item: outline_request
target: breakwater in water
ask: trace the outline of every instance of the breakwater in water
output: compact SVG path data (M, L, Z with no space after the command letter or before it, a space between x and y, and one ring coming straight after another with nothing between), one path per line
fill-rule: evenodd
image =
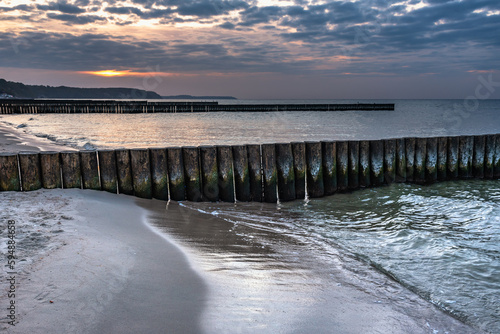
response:
M101 190L163 200L216 201L232 202L239 201L274 202L326 196L334 193L399 182L409 182L423 184L447 180L475 178L500 179L500 133L492 135L386 139L381 140L301 142L255 145L180 147L145 149L126 149L71 152L25 152L0 154L0 191L29 191L44 188L77 188Z
M259 112L284 111L333 111L356 110L394 110L394 104L386 103L325 104L222 104L215 102L159 102L140 100L134 101L120 100L38 100L6 99L0 101L0 114L50 114L109 113L125 114L136 113L170 113L193 112L222 112L226 111Z

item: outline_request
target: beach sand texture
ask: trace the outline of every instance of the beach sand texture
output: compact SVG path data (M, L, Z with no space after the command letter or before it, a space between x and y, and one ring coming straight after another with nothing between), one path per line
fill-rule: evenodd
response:
M22 193L0 192L0 257L6 262L6 225L8 220L16 221L16 295L17 317L15 326L8 325L6 293L8 289L6 269L1 270L0 329L8 333L327 333L472 333L479 332L453 318L388 278L361 263L357 275L342 269L342 258L332 259L326 268L318 258L311 257L306 245L296 245L292 239L271 231L245 231L245 235L255 233L255 238L243 238L240 230L228 221L199 212L175 203L139 199L128 196L88 190L63 190L57 189ZM45 142L23 137L21 132L0 127L0 147L4 152L31 149L53 150ZM377 280L363 280L366 275Z

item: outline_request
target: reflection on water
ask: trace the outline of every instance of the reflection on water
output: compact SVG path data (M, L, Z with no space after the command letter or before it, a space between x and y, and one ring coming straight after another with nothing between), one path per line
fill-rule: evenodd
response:
M115 148L119 147L134 148L145 147L192 146L221 144L228 145L279 142L333 140L355 140L418 136L436 136L497 133L500 122L500 100L482 101L480 108L472 113L457 114L456 105L462 104L461 100L396 100L396 111L348 111L326 112L238 112L159 114L61 114L29 115L1 115L0 120L15 125L25 124L24 131L54 139L59 142L81 147L90 142L95 147ZM354 101L316 101L316 102L335 103L351 103ZM293 101L293 103L314 103L315 101ZM366 103L375 102L395 102L393 101L362 101ZM264 101L249 101L261 104ZM271 101L285 103L287 101Z
M335 249L340 249L348 255L353 255L392 277L420 295L463 320L491 333L500 333L500 300L497 295L500 290L500 184L496 181L471 180L471 181L448 182L422 187L414 185L400 184L374 189L369 189L303 202L299 201L274 205L189 203L188 206L228 219L236 225L251 226L253 230L272 231L307 245L326 257ZM344 266L356 273L355 262L346 261Z

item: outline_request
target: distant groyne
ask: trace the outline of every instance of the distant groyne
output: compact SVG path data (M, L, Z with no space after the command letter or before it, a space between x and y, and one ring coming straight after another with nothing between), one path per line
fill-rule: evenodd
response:
M397 182L427 184L440 181L475 178L482 179L500 179L500 134L493 135L385 139L381 140L301 142L254 145L183 147L86 151L0 153L0 191L30 191L39 189L76 188L100 190L162 200L217 201L231 202L240 201L270 202L287 201L309 197L321 197L362 188L381 186Z
M197 112L221 112L225 111L258 112L287 111L330 111L353 110L394 110L394 104L371 104L366 103L346 104L220 104L217 102L154 102L142 100L133 101L121 100L40 100L5 99L0 101L0 114L70 114L93 113L114 113L118 114L141 113L174 113Z

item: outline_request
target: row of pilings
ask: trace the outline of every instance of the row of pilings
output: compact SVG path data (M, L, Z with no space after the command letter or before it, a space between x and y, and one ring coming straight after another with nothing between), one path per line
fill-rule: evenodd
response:
M162 200L216 201L233 202L237 201L274 202L326 196L336 193L397 182L424 184L447 180L477 178L500 179L500 134L492 135L350 141L301 142L255 145L184 147L84 151L0 153L0 191L30 191L39 189L68 188L79 188L100 190Z
M0 114L69 114L92 113L115 113L119 114L138 113L170 113L193 112L231 112L235 111L252 112L293 111L331 111L354 110L394 110L394 104L363 104L359 103L355 104L220 104L217 102L157 102L142 100L131 101L123 100L32 100L5 99L0 101Z

